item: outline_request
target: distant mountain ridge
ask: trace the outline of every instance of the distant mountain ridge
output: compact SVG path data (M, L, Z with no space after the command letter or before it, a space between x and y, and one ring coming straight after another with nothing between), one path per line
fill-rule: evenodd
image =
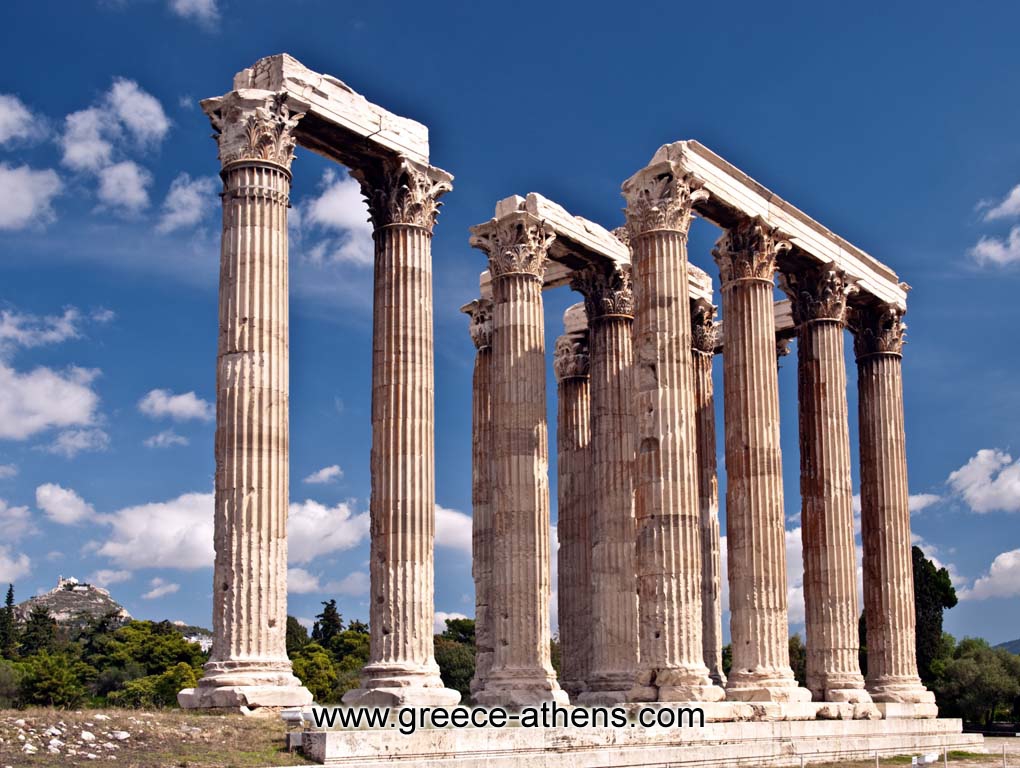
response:
M15 615L18 621L24 622L33 608L39 606L46 608L50 615L60 625L84 625L91 619L99 618L113 614L117 620L125 623L132 620L130 613L113 599L109 591L100 587L80 582L74 577L65 578L60 576L56 588L46 593L35 596L15 606Z
M1002 643L995 646L997 648L1003 648L1012 653L1020 655L1020 637L1018 639Z

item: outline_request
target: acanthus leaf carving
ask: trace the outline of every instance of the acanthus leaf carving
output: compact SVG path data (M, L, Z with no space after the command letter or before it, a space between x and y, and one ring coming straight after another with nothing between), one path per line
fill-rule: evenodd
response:
M750 279L773 281L778 253L790 250L791 244L783 238L776 227L769 226L759 217L744 219L735 226L727 230L718 240L712 254L720 270L721 283L724 285L735 280Z
M376 228L394 224L400 224L420 227L431 232L437 220L442 204L439 200L440 196L452 190L452 176L438 168L423 165L400 156L381 161L378 165L351 170L351 176L358 181L369 208L370 220Z
M558 381L570 378L588 377L590 372L590 358L586 334L566 334L557 339L554 348L554 371Z
M691 300L692 348L696 351L710 355L714 354L720 340L719 326L715 322L716 307L706 301L698 300Z
M471 228L471 245L488 253L491 277L495 279L512 274L524 274L540 279L544 278L549 247L555 238L554 230L544 221L525 212L515 212L508 215Z
M574 273L571 279L571 287L581 293L585 300L585 310L589 321L609 316L633 317L634 307L630 270L617 265L599 265L593 264Z
M469 333L476 348L480 351L491 347L492 335L492 300L485 298L481 298L471 302L461 310L470 316Z
M676 174L671 162L644 168L625 182L622 191L627 203L625 210L629 239L632 240L645 233L657 230L671 230L687 235L693 216L694 203L707 199L708 194L690 174Z
M832 320L845 323L848 297L857 291L857 285L839 268L825 266L812 266L780 273L779 286L790 298L794 321L797 325L814 320Z
M850 328L854 335L854 346L855 354L858 359L871 355L882 354L901 355L903 346L906 342L906 334L907 326L903 321L905 310L891 304L883 304L876 306L854 307L849 314Z
M304 114L300 112L292 113L288 103L289 97L286 92L256 92L257 96L251 96L249 90L227 94L220 98L208 100L202 104L216 132L214 136L218 143L220 161L224 167L231 163L242 161L267 161L290 169L297 141L293 131Z

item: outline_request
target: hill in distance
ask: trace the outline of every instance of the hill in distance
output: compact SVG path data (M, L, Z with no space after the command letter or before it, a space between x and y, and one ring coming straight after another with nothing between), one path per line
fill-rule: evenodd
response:
M113 599L109 591L97 586L80 582L74 577L64 578L60 576L56 588L46 593L35 596L15 606L15 615L18 621L24 622L33 608L39 606L46 608L50 615L59 625L86 625L89 620L101 618L113 614L118 621L125 623L133 619L127 610Z
M1018 639L1002 643L995 646L997 648L1003 648L1012 653L1020 655L1020 637Z

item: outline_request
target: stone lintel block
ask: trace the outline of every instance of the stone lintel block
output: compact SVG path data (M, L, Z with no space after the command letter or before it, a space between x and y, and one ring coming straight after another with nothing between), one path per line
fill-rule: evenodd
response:
M275 709L291 707L302 707L312 704L313 696L304 686L295 685L291 686L202 686L183 690L178 693L178 702L181 707L187 709L210 709L219 708L251 710L266 707Z
M343 695L343 703L348 706L369 707L388 707L395 708L415 706L422 707L451 707L461 703L461 695L458 691L441 687L400 686L398 687L361 688L349 691Z
M295 132L304 146L350 165L362 155L385 156L401 155L425 165L429 165L429 140L427 127L416 121L396 115L371 102L335 77L310 70L289 54L284 53L263 58L234 76L234 90L254 88L277 92L284 91L294 99L308 104L306 115Z
M937 704L931 703L885 702L877 702L873 705L878 709L883 719L905 718L910 719L928 719L937 718L938 712Z
M487 681L485 689L479 692L475 698L477 703L482 706L501 706L511 708L518 708L526 706L538 706L546 702L552 702L564 706L569 705L569 695L559 687L556 681L544 678L536 679L491 679Z

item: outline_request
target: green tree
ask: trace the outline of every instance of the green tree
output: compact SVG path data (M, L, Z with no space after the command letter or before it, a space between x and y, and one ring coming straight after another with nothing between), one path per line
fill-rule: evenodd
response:
M343 624L342 617L337 608L336 600L332 599L321 603L324 607L323 612L316 616L317 621L313 624L312 640L324 645L329 643L336 635L343 631Z
M0 661L0 710L4 709L13 708L18 702L20 691L21 680L23 675L18 665L14 663L6 661Z
M348 630L349 630L365 634L369 634L369 625L366 623L359 620L352 620L348 625Z
M948 572L945 568L937 568L933 562L927 558L919 547L913 546L912 552L916 624L915 629L918 673L925 684L931 684L935 676L932 669L933 662L937 657L942 643L943 611L956 606L958 599Z
M367 631L349 628L331 640L329 651L333 658L338 675L334 695L338 702L344 693L358 687L359 683L360 671L369 658L369 651L370 637ZM365 627L362 622L352 622L351 626L359 625Z
M303 648L293 660L293 672L313 695L315 701L320 704L334 703L337 701L335 691L338 678L337 670L329 653L319 644L312 642Z
M957 716L969 721L991 724L1000 713L1004 716L1020 694L1020 657L1003 649L991 648L985 640L965 637L956 648L952 658L944 664L941 675L932 685L940 707L940 713L951 716Z
M441 677L445 686L460 692L464 701L470 696L470 683L475 671L475 649L473 644L470 645L447 638L445 634L434 637L435 657L440 669Z
M16 656L17 644L17 629L14 610L14 589L13 584L9 584L3 609L0 612L0 658L12 659Z
M286 645L288 656L292 657L298 653L309 641L308 633L304 626L293 616L288 615L286 627Z
M54 650L56 646L57 634L57 624L44 606L36 605L31 608L20 638L21 655L28 656L41 652Z
M466 618L445 619L446 629L440 634L444 638L459 643L471 646L475 646L476 642L475 633L475 620Z
M61 708L72 708L78 706L87 697L87 690L83 681L91 671L88 666L74 659L66 653L52 654L44 649L38 653L28 657L21 663L24 676L20 688L20 700L22 704L51 706Z
M732 648L731 644L727 644L722 647L722 659L723 673L728 677L732 668Z
M558 634L550 639L550 659L551 665L558 676L561 674L561 647Z
M795 634L789 638L788 644L790 663L796 679L801 686L806 686L806 669L807 653L806 648L799 634Z

